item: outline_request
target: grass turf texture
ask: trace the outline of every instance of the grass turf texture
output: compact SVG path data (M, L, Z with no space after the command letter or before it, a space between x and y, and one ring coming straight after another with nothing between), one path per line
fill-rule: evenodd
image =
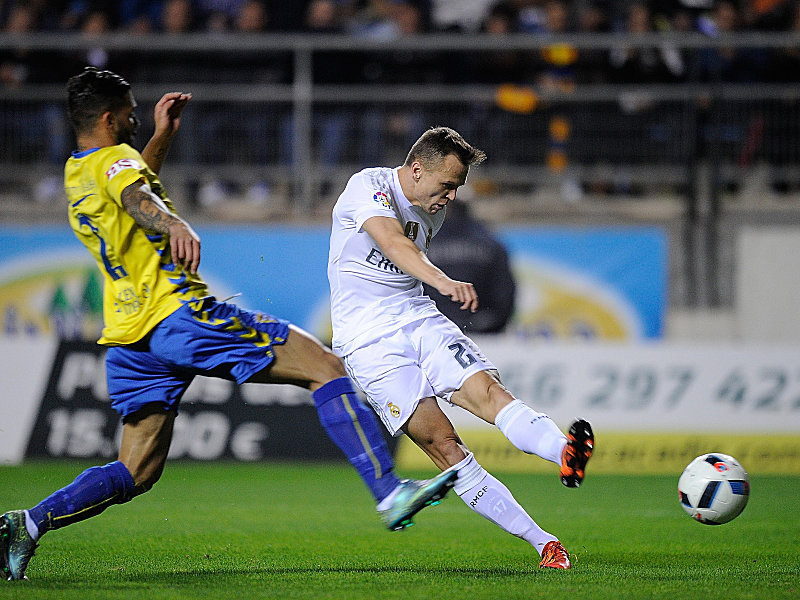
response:
M573 559L572 571L539 570L536 551L474 514L451 492L441 505L419 513L416 526L394 534L381 528L368 493L350 467L338 464L208 464L170 463L162 479L151 492L125 505L112 507L98 517L46 535L28 570L29 582L0 582L0 598L65 599L329 598L333 599L428 598L589 598L593 600L635 598L746 598L800 598L800 528L797 517L800 477L753 476L750 504L736 521L715 528L695 523L685 515L677 500L676 476L589 476L580 490L563 489L555 475L500 475L541 526L561 537ZM90 465L79 463L30 463L19 467L0 467L0 509L29 507Z

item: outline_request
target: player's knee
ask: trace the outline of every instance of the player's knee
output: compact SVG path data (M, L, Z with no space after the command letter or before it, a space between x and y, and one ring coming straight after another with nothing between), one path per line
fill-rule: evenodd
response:
M321 354L317 363L320 382L324 383L347 375L342 362L340 358L335 355L331 350L325 348Z
M510 402L516 399L501 382L492 376L492 378L487 389L487 397L488 409L496 414L496 413Z
M134 482L134 496L137 496L147 492L157 483L160 478L164 468L150 469L144 468L132 474Z
M134 496L138 496L143 494L149 491L154 485L157 482L158 478L153 479L148 479L136 484L134 488Z
M492 424L498 412L511 401L516 400L500 380L496 373L489 371L482 371L468 379L465 386L452 395L451 401L455 404Z

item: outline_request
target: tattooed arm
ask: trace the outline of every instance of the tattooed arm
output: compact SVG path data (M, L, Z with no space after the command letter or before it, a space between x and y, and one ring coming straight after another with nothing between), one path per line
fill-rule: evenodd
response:
M173 263L182 265L190 270L192 274L196 273L200 260L200 238L187 223L170 211L159 197L153 193L149 185L141 179L123 189L121 196L122 203L128 213L139 225L145 229L168 235L170 239L171 256Z

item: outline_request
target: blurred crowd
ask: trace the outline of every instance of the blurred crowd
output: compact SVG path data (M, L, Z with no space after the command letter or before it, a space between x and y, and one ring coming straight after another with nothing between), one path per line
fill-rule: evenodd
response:
M774 130L791 131L780 111L772 119L743 113L720 118L720 123L703 124L704 112L673 103L668 113L654 102L626 96L618 107L612 104L571 114L569 106L545 118L531 119L534 108L525 92L533 86L569 92L577 85L600 83L763 82L800 83L800 46L769 48L727 46L687 49L671 44L669 34L652 47L576 48L557 40L540 50L501 49L473 52L397 50L382 42L372 50L315 52L312 75L315 84L486 84L498 86L497 107L473 106L449 115L447 106L369 103L345 106L324 103L313 108L316 162L329 170L342 163L394 164L425 127L446 121L478 140L500 165L545 162L555 172L562 172L569 161L635 164L644 161L680 163L688 154L703 153L710 139L742 165L760 159L764 140ZM257 35L271 33L336 34L383 42L417 34L436 33L453 36L483 32L490 36L611 33L694 32L712 38L740 32L800 32L800 0L116 0L0 0L1 32L19 36L20 44L0 51L0 89L31 83L62 84L86 65L115 70L135 84L290 84L295 76L292 52L245 50L238 52L201 51L121 50L105 48L102 43L70 51L32 50L25 45L25 35L34 32L69 32L91 37L112 33L135 35L192 33ZM186 115L183 126L187 131L172 151L176 162L210 164L218 160L221 151L230 162L288 165L298 162L294 117L290 104L246 102L218 104L206 99ZM9 99L0 103L0 161L62 163L72 146L61 104L30 104ZM200 186L199 203L211 205L226 195L216 178ZM794 141L763 157L770 161L793 162L797 153ZM262 202L267 193L263 180L252 185L254 201ZM51 183L41 196L50 198L61 186ZM510 95L499 92L510 83ZM147 110L140 114L147 126ZM795 139L790 132L779 139Z
M700 32L709 36L746 31L800 31L800 0L657 0L628 2L619 0L120 0L0 0L1 31L23 35L29 32L81 32L88 36L113 32L146 33L233 32L248 34L267 32L334 33L384 40L420 33L545 34L609 32ZM449 56L399 55L379 60L339 56L318 61L315 78L320 82L422 82L426 81L552 83L558 85L589 82L762 81L800 81L800 49L717 48L690 53L664 44L656 48L617 48L609 52L580 51L562 45L541 53L507 52L482 53L454 62ZM141 53L136 58L98 48L65 56L14 50L0 52L0 83L7 85L24 82L62 81L86 63L118 70L134 81L159 80L191 72L195 79L210 71L191 67L210 65L206 57L194 55L195 64L174 64L164 56L154 56L141 65ZM213 61L226 69L214 69L213 82L222 74L232 81L287 81L290 76L290 61L254 66L236 57L218 57Z

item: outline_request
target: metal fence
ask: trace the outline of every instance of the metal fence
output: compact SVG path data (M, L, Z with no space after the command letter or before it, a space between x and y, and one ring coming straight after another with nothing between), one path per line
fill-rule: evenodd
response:
M622 84L574 82L566 86L548 86L532 81L486 83L470 69L479 58L512 52L533 63L554 46L596 57L614 48L657 48L667 44L687 56L712 49L759 49L768 53L800 48L800 35L759 33L713 38L695 34L529 36L426 35L387 40L360 39L346 36L266 35L114 35L92 38L76 35L37 34L18 37L0 33L0 52L23 52L52 67L52 78L0 89L0 207L29 206L45 214L59 193L62 164L74 143L64 115L64 80L85 53L100 48L112 58L110 63L133 82L144 138L152 126L151 105L166 91L180 89L194 94L163 172L173 196L190 210L228 218L313 218L324 213L348 176L364 166L400 164L411 144L428 125L448 124L487 152L489 160L471 175L472 193L488 198L500 217L574 218L578 216L662 222L672 227L682 303L717 305L729 302L732 293L726 285L725 206L762 205L765 197L782 208L800 208L800 83L733 83L717 79L669 84ZM369 69L369 61L391 68L369 82L352 74L354 64Z

